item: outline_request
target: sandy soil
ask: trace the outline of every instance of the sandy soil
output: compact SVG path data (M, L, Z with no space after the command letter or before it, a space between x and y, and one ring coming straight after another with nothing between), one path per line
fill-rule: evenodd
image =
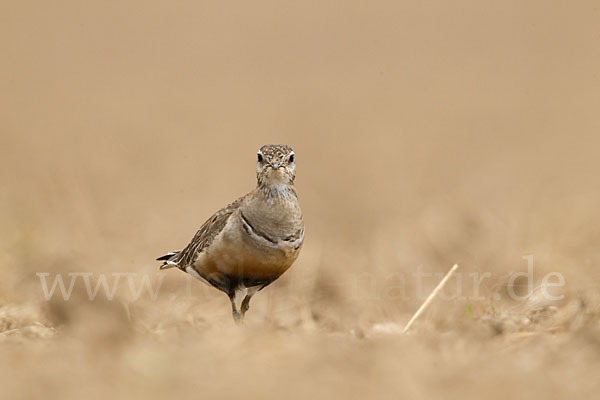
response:
M0 180L0 385L5 398L396 398L502 399L507 398L592 398L600 396L600 192L598 147L600 143L600 9L595 1L563 2L534 1L398 2L179 2L150 1L140 2L17 2L2 4L0 15ZM298 261L285 276L254 298L245 328L232 324L227 297L176 270L159 272L153 258L184 246L209 214L253 188L255 151L264 143L288 143L297 150L297 184L308 228L305 245ZM407 336L399 331L454 262L461 269ZM65 301L58 285L51 296L44 295L58 276L71 293ZM528 261L533 263L531 280L513 274L528 271ZM95 297L88 295L103 278Z

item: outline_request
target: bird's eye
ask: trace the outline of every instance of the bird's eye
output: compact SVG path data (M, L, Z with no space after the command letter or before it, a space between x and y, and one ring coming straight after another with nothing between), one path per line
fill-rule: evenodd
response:
M257 158L258 158L258 162L262 162L263 161L263 157L262 154L258 153Z
M289 164L290 163L293 163L294 161L294 154L291 154L288 159Z

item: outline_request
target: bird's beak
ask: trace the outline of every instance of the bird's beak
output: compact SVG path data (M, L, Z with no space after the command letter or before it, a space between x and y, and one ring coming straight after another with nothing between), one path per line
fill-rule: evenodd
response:
M277 170L281 166L279 162L275 162L271 164L273 168L273 169Z

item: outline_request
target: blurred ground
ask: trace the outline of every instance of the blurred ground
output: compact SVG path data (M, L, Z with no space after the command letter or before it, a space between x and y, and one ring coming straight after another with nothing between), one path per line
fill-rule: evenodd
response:
M0 177L3 189L0 193L0 384L6 398L237 398L335 398L360 397L387 398L597 398L600 366L600 225L599 204L600 12L596 1L562 2L533 1L399 2L160 2L142 2L6 2L0 6ZM211 213L253 188L255 152L264 143L288 143L297 150L297 184L307 224L306 244L296 264L284 277L254 298L245 329L233 326L226 297L177 271L158 272L154 257L182 247ZM46 302L40 280L64 276L67 287L72 273L87 273L93 287L101 275L112 285L117 274L127 273L111 299L101 288L93 302L88 299L83 274L75 278L70 301L56 294ZM397 333L453 263L460 263L461 271L407 337ZM528 255L533 255L536 293L522 302L507 297L509 273L526 270ZM539 296L543 275L558 271L566 281L553 302ZM145 278L158 291L155 298L145 289L136 300L128 284L138 288ZM490 273L477 294L470 274ZM419 289L414 273L432 273Z

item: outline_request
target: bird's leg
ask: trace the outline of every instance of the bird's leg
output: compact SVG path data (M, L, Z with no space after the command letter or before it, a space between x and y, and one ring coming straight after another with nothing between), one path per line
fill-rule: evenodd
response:
M248 295L246 295L242 302L241 307L241 314L243 318L245 314L249 309L249 306L250 300L252 296Z
M235 323L239 325L243 320L243 314L240 314L237 307L236 302L236 298L235 294L233 294L229 296L229 298L231 303L232 311L232 315L235 322Z
M244 317L249 308L249 302L253 295L257 292L258 288L248 288L242 285L240 285L233 290L229 295L230 300L232 307L232 312L234 320L238 325L244 322ZM238 311L238 303L239 305L239 311Z
M245 314L249 309L249 307L250 301L253 295L257 292L257 288L255 287L253 288L249 288L246 295L243 300L240 307L241 311L242 317L243 318Z

